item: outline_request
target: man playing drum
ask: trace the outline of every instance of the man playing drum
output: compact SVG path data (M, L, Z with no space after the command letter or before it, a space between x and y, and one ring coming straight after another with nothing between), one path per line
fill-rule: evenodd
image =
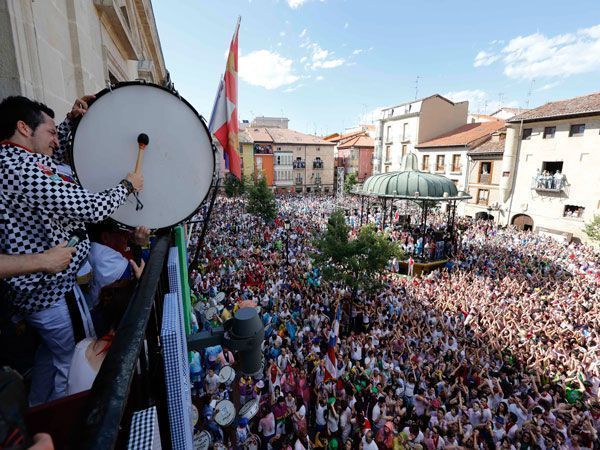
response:
M45 105L23 97L7 97L0 105L0 253L15 255L40 253L68 240L88 222L95 223L108 218L125 201L129 194L143 189L143 175L131 173L116 186L99 193L92 193L82 188L67 175L59 172L58 164L63 162L72 121L86 112L90 96L77 100L66 120L57 128L54 122L54 112ZM63 397L66 392L68 370L75 344L72 322L67 305L67 298L83 297L76 283L76 275L91 247L86 236L76 247L76 251L66 269L53 275L36 272L5 279L10 295L11 307L39 332L42 342L36 356L29 404L33 405Z

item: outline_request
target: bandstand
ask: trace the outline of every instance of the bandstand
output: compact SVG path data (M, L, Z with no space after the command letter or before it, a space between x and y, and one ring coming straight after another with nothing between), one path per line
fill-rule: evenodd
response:
M428 217L435 208L441 204L446 215L446 230L449 239L454 245L456 236L455 223L457 206L458 202L473 198L465 192L459 191L453 181L443 175L420 171L418 167L417 157L413 152L405 156L402 171L383 173L369 177L360 188L354 190L352 194L360 197L360 224L373 211L378 212L379 226L382 230L409 225L413 222L418 225L421 241L424 242L428 227ZM444 264L448 261L447 254L442 257L429 258L415 246L415 250L412 255L415 261L415 273L430 270ZM403 261L402 265L407 265L408 261Z

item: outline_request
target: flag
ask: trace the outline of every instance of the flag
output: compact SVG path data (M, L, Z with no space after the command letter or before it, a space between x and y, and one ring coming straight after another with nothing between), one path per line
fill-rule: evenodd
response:
M338 305L335 318L329 336L327 353L325 359L325 381L332 379L337 379L338 375L337 358L336 350L339 333L339 327L341 319L341 302L338 302Z
M226 167L232 175L241 180L241 159L239 151L238 136L238 117L237 113L238 107L238 34L241 19L239 19L230 45L225 74L221 79L213 108L209 125L209 130L219 142L224 150L223 154Z

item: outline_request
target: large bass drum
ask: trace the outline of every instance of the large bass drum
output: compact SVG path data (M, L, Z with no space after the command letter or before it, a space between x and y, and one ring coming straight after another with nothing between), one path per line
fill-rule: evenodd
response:
M211 137L206 125L194 108L185 100L172 91L157 85L140 82L124 82L103 90L90 102L88 111L74 127L69 150L75 177L84 188L93 192L99 192L117 185L128 173L134 170L138 153L137 137L144 132L149 138L149 143L143 154L141 173L144 177L144 190L138 195L143 208L136 208L136 199L130 195L127 201L113 214L112 219L124 227L131 228L142 225L153 229L173 226L193 216L207 196L210 189L215 171L215 158Z

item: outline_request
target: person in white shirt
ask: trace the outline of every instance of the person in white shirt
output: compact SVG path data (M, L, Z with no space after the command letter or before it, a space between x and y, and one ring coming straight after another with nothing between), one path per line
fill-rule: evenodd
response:
M208 373L205 378L205 389L207 393L212 395L212 394L216 393L218 385L218 376L215 372L213 368L211 367L208 372Z
M363 437L361 443L361 449L364 450L378 450L378 446L377 445L373 439L373 432L369 430L368 430Z

